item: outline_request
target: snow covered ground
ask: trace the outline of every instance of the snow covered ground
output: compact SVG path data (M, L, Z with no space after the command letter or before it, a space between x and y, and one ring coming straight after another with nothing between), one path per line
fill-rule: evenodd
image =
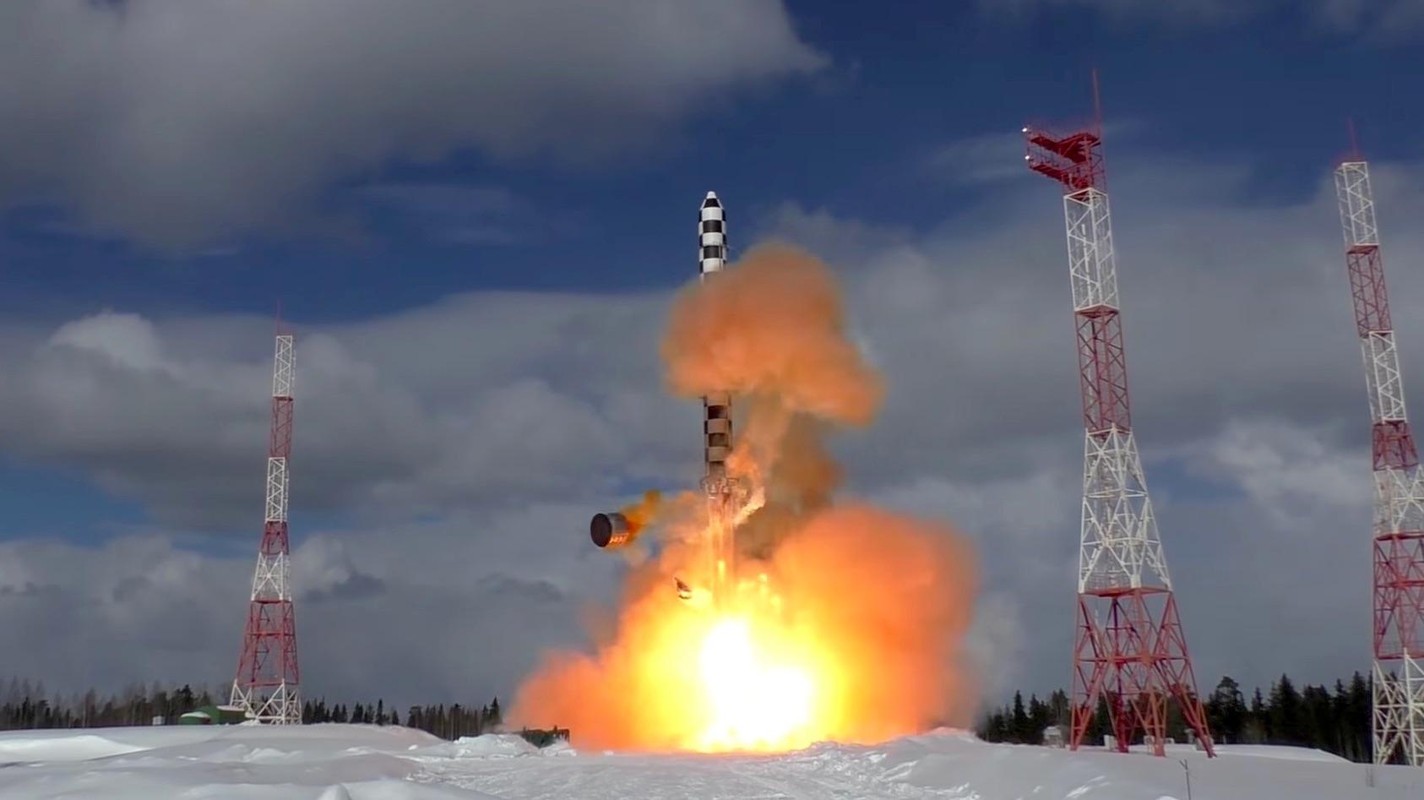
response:
M1183 800L1188 796L1182 758L1189 763L1193 800L1399 800L1424 798L1424 770L1351 764L1319 751L1270 747L1228 747L1212 762L1188 747L1177 748L1168 758L985 744L962 732L944 731L868 747L827 744L780 756L716 756L580 753L561 745L539 751L515 736L486 736L450 743L408 728L332 724L290 728L181 726L0 733L0 798L109 798L116 800L167 798L270 800L427 800L435 798L739 798L745 800L836 798L960 798L964 799Z

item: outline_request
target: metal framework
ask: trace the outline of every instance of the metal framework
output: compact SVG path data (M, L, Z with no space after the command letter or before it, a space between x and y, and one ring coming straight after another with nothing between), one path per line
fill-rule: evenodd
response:
M1103 699L1117 750L1125 753L1139 731L1158 757L1165 754L1168 697L1173 698L1209 756L1215 753L1202 706L1132 428L1114 252L1098 127L1059 137L1025 127L1028 167L1062 185L1085 430L1085 454L1070 748L1078 749Z
M1374 487L1373 538L1373 751L1375 763L1399 762L1424 767L1424 493L1415 442L1407 417L1401 373L1391 321L1367 161L1349 160L1338 165L1335 176L1357 332L1361 342L1371 414Z
M231 694L231 702L259 722L279 724L301 724L301 706L295 616L290 583L290 554L288 531L289 462L292 441L294 358L294 335L280 332L276 337L272 394L272 416L266 486L265 521L254 577L242 649Z

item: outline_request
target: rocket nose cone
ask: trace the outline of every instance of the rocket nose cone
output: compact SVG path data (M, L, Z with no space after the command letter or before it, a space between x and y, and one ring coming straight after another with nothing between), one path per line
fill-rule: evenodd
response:
M720 207L720 202L715 192L709 191L702 205L702 208L715 207Z

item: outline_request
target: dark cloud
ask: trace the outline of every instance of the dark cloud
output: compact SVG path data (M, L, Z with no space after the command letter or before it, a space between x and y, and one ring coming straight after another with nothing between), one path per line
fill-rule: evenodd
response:
M331 600L354 600L379 596L385 593L387 587L384 581L367 574L357 572L327 588L309 591L302 595L301 600L308 602L321 602Z
M501 159L548 154L567 160L588 161L658 141L668 126L729 89L818 70L827 60L798 39L782 3L757 0L635 0L607 5L558 0L484 3L444 0L399 5L375 0L313 0L297 4L131 1L118 6L71 0L23 0L0 4L0 71L9 77L0 88L0 200L37 196L75 207L86 225L163 247L193 247L236 232L297 226L311 221L311 202L328 182L360 173L393 158L427 162L468 147Z

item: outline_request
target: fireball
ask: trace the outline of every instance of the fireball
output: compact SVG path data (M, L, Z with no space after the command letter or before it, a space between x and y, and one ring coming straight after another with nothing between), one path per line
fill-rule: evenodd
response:
M699 725L685 745L699 751L787 750L809 745L826 729L825 711L832 702L833 681L824 662L777 616L781 598L765 594L767 575L759 575L763 593L752 601L736 603L736 610L708 616L696 662L697 695L701 706ZM735 599L740 600L745 596L744 586Z
M659 506L666 518L660 527L635 513L607 519L591 534L601 549L639 536L658 545L655 559L631 559L623 600L588 651L551 652L519 689L510 717L513 724L568 727L576 747L704 751L785 751L825 740L870 743L966 720L976 704L961 656L977 589L974 560L966 540L944 522L920 519L834 497L841 472L820 438L831 426L864 425L872 421L883 394L880 379L845 335L838 287L830 269L809 254L782 246L763 246L714 280L686 286L674 305L662 350L671 390L686 397L731 392L746 418L726 466L748 492L731 506L713 510L697 492Z

